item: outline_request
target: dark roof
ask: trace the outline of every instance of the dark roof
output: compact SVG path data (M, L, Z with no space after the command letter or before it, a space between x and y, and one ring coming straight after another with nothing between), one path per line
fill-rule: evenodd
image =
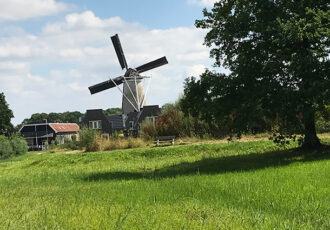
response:
M153 105L149 106L144 106L141 114L139 117L139 121L137 122L141 122L147 117L157 116L159 115L161 111L158 105Z

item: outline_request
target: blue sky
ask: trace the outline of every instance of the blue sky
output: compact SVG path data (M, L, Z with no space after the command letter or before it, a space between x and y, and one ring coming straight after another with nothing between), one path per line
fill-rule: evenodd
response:
M121 107L121 96L119 91L115 89L91 96L87 87L113 77L123 74L109 38L113 34L118 33L129 65L135 67L165 55L169 61L169 65L147 72L153 79L149 82L145 82L145 87L150 83L150 88L147 98L147 104L162 104L175 101L182 92L184 78L191 76L197 76L207 68L212 68L212 61L209 57L209 49L202 44L206 31L194 28L194 21L202 17L202 7L211 7L214 0L147 0L131 1L127 0L93 1L81 0L62 1L50 0L0 0L0 91L5 93L8 102L16 117L11 121L16 125L33 113L42 112L87 111L85 109L117 107Z
M29 18L25 20L0 22L2 24L6 23L8 25L20 26L32 33L38 33L42 27L47 23L56 21L68 12L82 12L88 10L92 11L99 17L103 19L110 17L118 16L128 22L137 22L147 26L153 29L166 29L176 27L192 27L196 19L202 18L202 9L209 6L207 3L203 4L196 1L182 0L141 0L137 1L131 0L93 0L69 0L60 2L68 4L68 9L56 15L50 15L39 18Z

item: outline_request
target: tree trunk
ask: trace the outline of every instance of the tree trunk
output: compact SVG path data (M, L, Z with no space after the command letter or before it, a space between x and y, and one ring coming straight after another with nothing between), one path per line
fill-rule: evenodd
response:
M315 113L313 112L304 117L304 135L305 133L304 141L302 147L302 148L309 149L317 149L321 147L320 139L317 137L315 125Z

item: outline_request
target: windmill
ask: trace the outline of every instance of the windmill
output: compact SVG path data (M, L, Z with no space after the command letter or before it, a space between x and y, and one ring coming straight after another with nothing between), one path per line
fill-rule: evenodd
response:
M108 80L95 85L89 87L91 94L93 94L112 88L117 87L122 94L122 105L123 119L130 113L135 111L140 112L142 107L146 104L146 96L143 91L142 80L149 77L140 75L149 70L159 67L163 65L168 64L168 62L165 56L156 60L150 62L140 66L134 69L128 67L121 45L118 34L111 37L112 42L119 61L121 68L126 70L124 75L115 78L111 78ZM119 87L123 83L123 90Z

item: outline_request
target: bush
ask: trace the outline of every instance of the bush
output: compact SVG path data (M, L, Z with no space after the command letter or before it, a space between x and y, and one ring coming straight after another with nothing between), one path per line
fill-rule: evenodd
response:
M155 125L152 121L148 120L144 120L141 124L140 128L140 132L139 133L140 137L141 137L146 140L150 140L154 139L157 135L157 131Z
M111 136L111 139L116 140L120 139L119 138L119 134L116 129Z
M71 138L72 142L77 142L77 136L76 135L72 135Z
M8 157L12 155L13 155L14 151L13 152L13 148L10 142L7 137L6 137L2 135L0 135L0 158Z
M163 106L161 114L158 117L155 123L150 122L152 121L145 120L141 125L140 133L140 137L147 140L154 139L158 136L165 136L188 137L197 137L204 138L224 136L223 131L215 122L206 121L202 121L201 119L187 115L185 116L180 107L178 103L174 104L166 104Z
M0 158L10 157L10 156L22 154L26 153L28 151L28 147L26 142L25 139L18 135L15 135L8 139L7 137L0 135Z
M10 140L13 150L14 154L19 155L19 154L23 154L27 153L28 149L28 146L26 140L22 137L18 135L13 135Z
M86 128L82 128L79 132L79 146L82 148L86 148L84 149L88 152L99 151L100 149L100 144L101 140L99 131Z
M68 143L72 142L72 138L70 138L67 136L65 136L64 139L64 144L68 144Z

